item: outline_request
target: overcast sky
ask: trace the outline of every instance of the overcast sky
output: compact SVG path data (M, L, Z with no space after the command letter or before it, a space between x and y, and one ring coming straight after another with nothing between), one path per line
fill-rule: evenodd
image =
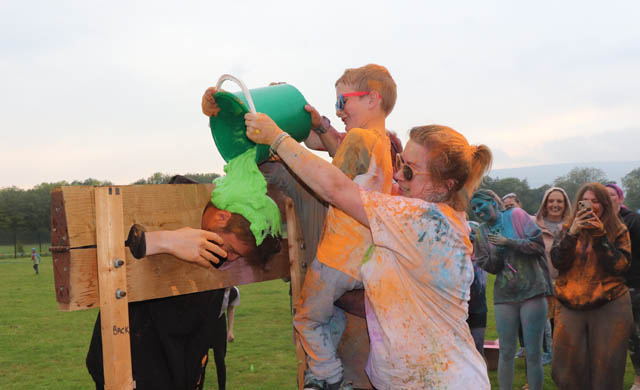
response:
M639 160L640 152L640 1L445 2L441 1L219 1L53 1L0 0L0 129L2 136L0 187L15 185L26 188L42 182L82 180L89 177L125 184L154 173L221 172L224 163L212 140L207 119L200 112L201 93L225 72L240 77L251 89L276 81L288 81L340 129L333 107L335 100L334 82L346 68L377 62L388 68L398 84L398 101L386 124L406 141L410 126L434 123L448 125L464 133L471 143L485 143L494 150L496 168L567 162Z

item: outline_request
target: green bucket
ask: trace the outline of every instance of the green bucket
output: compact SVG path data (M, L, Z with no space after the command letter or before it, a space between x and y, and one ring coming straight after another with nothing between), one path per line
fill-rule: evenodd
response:
M269 115L282 130L288 133L295 139L300 142L308 137L311 125L311 115L303 108L307 103L302 94L293 86L284 84L249 90L241 81L230 75L224 75L219 79L216 88L220 91L213 95L220 109L218 115L210 117L210 128L216 146L226 163L257 144L247 138L244 115L249 112L260 112ZM220 86L226 80L235 81L243 90L233 93L220 90ZM269 145L258 145L256 163L265 162L269 157Z

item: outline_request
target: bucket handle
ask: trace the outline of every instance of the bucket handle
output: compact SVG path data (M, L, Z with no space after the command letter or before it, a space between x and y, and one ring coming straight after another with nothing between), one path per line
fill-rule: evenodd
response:
M219 90L223 82L228 80L234 82L239 85L248 103L250 112L255 114L256 112L255 106L252 99L250 92L246 86L242 81L235 77L229 74L223 74L219 79L216 85L216 89Z

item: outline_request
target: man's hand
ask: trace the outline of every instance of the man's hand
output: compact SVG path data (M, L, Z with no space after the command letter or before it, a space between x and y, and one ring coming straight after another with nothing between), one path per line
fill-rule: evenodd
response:
M227 252L220 247L224 244L223 239L215 233L203 230L186 227L172 231L159 231L146 233L147 250L147 255L151 255L161 253L168 253L184 261L193 263L204 268L214 268L210 262L216 263L220 262L214 253L221 257L227 257Z
M220 111L220 109L214 98L215 93L217 93L217 89L214 87L210 87L204 92L202 99L202 111L207 117L216 116Z
M276 138L283 132L277 125L268 115L261 113L247 113L245 116L245 122L247 129L246 136L252 141L259 144L271 145Z

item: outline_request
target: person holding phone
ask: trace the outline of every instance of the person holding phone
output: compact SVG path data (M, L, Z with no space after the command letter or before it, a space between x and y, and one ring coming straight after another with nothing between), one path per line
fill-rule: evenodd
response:
M618 218L605 187L598 183L588 183L581 187L576 197L577 206L556 238L550 252L552 264L559 272L555 285L557 301L553 349L552 378L561 390L582 389L622 389L626 362L626 350L633 323L630 296L623 275L630 265L630 240L627 228Z
M541 230L523 209L515 207L505 211L501 199L492 190L482 189L475 192L471 200L471 206L474 213L482 222L477 231L474 246L474 254L476 263L488 272L496 275L494 287L494 310L497 330L500 341L498 369L498 380L500 389L511 389L513 384L514 364L519 327L522 323L524 342L526 347L527 377L530 390L541 390L543 385L542 340L547 317L547 305L546 296L552 295L552 287L546 259L544 243Z

